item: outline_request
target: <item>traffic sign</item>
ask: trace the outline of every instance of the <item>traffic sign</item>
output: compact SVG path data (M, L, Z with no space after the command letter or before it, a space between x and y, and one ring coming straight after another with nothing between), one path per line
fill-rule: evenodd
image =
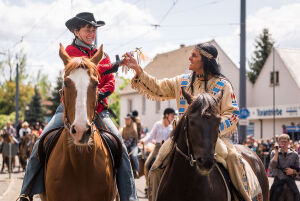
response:
M247 108L244 108L240 109L240 118L243 119L247 119L245 118L249 117L250 113L248 109Z

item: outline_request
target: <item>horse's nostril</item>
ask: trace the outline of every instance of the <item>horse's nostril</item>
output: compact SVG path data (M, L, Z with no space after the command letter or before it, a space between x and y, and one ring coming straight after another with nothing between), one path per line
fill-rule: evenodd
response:
M71 129L72 134L76 134L76 130L74 124Z

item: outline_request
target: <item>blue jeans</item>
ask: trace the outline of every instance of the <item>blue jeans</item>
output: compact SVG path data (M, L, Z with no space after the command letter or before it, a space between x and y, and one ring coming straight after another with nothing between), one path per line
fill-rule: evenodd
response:
M112 132L116 134L121 140L123 147L123 156L120 168L118 169L117 176L117 184L120 196L120 201L134 201L138 200L136 192L134 180L130 162L127 151L120 134L110 118L108 111L104 110L101 114L97 115L97 118L100 118L100 122L107 128ZM21 194L24 194L28 186L36 173L40 169L41 165L39 161L37 153L39 139L35 144L32 151L31 155L29 159L27 167L23 181L21 192ZM41 137L45 133L50 130L58 127L63 126L63 120L62 122L63 112L63 108L61 104L57 109L55 114L42 132ZM31 190L31 195L45 193L44 180L44 168L42 167L35 181Z
M139 167L138 154L138 150L137 145L133 146L132 146L128 148L128 152L132 154L130 156L132 159L134 164L137 171L139 171Z

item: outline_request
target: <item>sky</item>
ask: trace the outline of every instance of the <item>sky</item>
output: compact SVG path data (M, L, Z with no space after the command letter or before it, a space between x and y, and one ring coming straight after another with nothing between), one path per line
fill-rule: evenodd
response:
M65 26L65 22L80 12L92 12L97 20L102 20L106 22L105 26L98 28L97 35L97 45L104 44L104 50L114 62L116 53L121 55L138 47L142 47L144 54L151 58L158 54L179 48L180 44L193 45L215 39L221 47L238 66L239 62L239 55L240 39L239 35L240 9L240 0L102 0L0 0L0 61L4 60L8 51L13 52L23 49L27 56L27 72L34 77L40 69L54 85L59 72L63 68L63 64L58 55L59 42L66 46L71 43L74 37ZM262 33L263 28L269 28L276 47L289 48L300 48L300 0L248 0L246 7L246 50L247 60L250 59L254 50L255 38Z

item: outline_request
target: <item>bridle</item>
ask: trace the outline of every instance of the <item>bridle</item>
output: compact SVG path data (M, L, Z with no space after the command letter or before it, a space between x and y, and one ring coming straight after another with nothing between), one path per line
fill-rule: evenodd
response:
M187 160L189 161L190 166L195 167L197 163L197 159L196 161L195 158L193 154L192 144L191 146L189 141L188 134L188 115L183 115L185 116L181 117L185 119L184 129L185 137L185 142L188 150L188 154L185 154L178 146L176 142L175 143L175 150L180 154Z

